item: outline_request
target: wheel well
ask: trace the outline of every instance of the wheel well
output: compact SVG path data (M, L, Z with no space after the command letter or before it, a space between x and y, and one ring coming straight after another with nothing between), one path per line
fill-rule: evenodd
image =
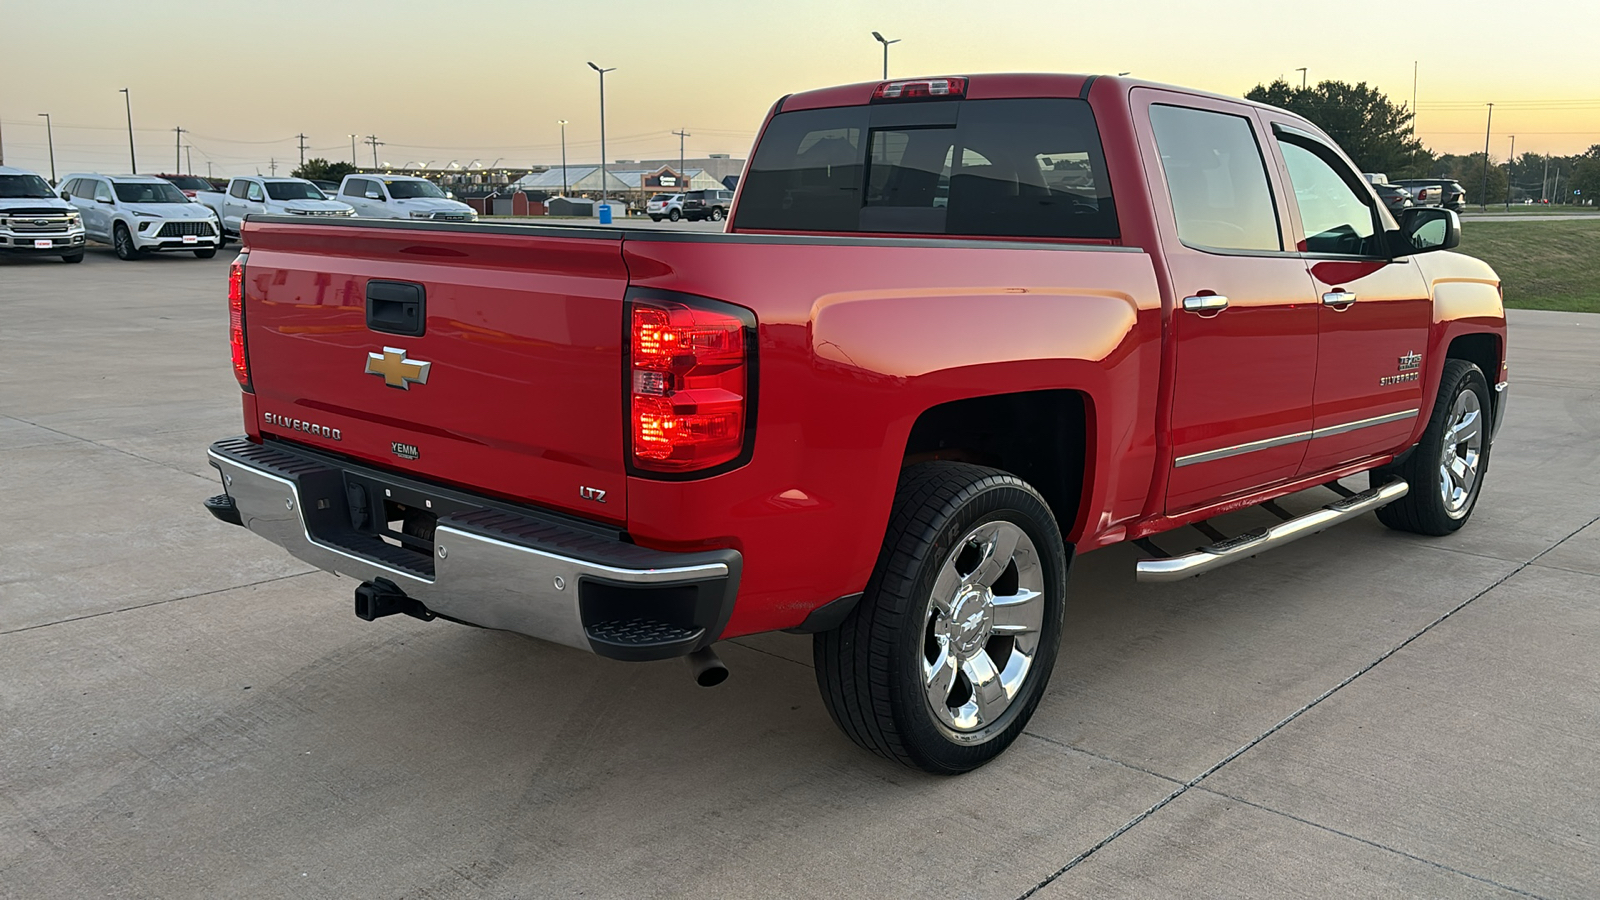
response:
M1499 380L1501 357L1499 339L1494 334L1476 333L1459 336L1452 341L1447 350L1446 359L1460 359L1471 362L1479 367L1491 388Z
M903 466L936 459L962 461L1007 471L1032 485L1044 497L1064 534L1070 534L1076 523L1085 483L1087 428L1084 398L1078 391L1052 390L977 397L949 402L923 411L912 428L904 457Z

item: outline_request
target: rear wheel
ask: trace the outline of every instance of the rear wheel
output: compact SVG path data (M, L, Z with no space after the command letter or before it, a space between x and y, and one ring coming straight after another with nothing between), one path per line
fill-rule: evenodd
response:
M863 598L839 627L814 637L815 669L823 699L836 723L855 743L884 757L937 774L956 774L977 768L1002 752L1021 733L1043 694L1056 658L1063 618L1067 552L1053 514L1036 491L1017 477L993 469L943 461L915 465L902 473L885 542Z
M84 257L84 253L82 251L70 254L66 254L61 257L62 261L70 264L81 263Z
M118 258L126 261L140 258L143 254L136 246L126 225L119 222L114 226L113 239L113 247Z
M1464 360L1450 359L1445 362L1439 391L1424 435L1403 462L1373 470L1369 478L1375 487L1397 476L1404 478L1410 488L1406 496L1376 511L1378 517L1388 528L1433 536L1449 535L1463 526L1473 513L1487 469L1490 455L1490 397L1486 378L1477 366Z
M675 209L669 211L668 215L668 219L673 222L677 222L682 217L680 211Z
M725 215L724 210L719 207L713 209L710 216L713 221L721 221Z
M650 215L650 219L655 222L660 222L663 216L653 214Z

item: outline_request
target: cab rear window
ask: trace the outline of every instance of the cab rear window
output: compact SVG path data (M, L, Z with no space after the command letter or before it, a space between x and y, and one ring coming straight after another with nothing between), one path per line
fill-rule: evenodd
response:
M775 116L762 137L743 187L734 228L789 231L1079 238L1115 238L1119 231L1098 131L1087 102L1062 98L928 102L796 111Z

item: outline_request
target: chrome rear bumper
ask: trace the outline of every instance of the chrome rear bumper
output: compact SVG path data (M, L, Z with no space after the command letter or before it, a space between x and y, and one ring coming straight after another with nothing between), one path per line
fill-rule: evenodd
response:
M278 444L259 445L240 438L214 443L207 455L218 470L238 523L313 566L365 582L385 579L436 615L485 627L512 631L619 659L655 659L686 655L718 638L732 611L742 560L737 550L673 553L649 550L608 535L605 529L520 509ZM411 497L436 497L439 510L429 553L398 546L351 526L351 475L359 475L363 485L382 484Z

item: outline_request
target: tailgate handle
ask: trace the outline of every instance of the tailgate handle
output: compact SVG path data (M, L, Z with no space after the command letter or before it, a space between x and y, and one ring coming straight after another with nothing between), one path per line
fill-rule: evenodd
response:
M423 336L426 324L425 291L422 285L413 283L372 280L366 284L366 325L371 330L384 333L409 336Z

